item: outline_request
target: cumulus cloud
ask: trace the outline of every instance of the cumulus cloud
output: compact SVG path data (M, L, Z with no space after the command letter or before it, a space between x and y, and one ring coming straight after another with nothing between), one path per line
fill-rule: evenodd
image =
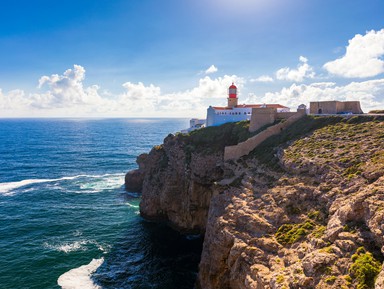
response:
M54 74L50 76L43 76L40 78L38 88L43 91L32 95L32 106L43 108L49 108L56 107L56 108L80 105L100 103L102 100L98 92L99 88L97 85L84 88L83 81L85 78L85 69L79 65L74 65L73 69L67 69L63 75Z
M218 71L218 68L213 65L211 65L205 72L205 74L210 74L214 73Z
M200 79L195 87L189 90L171 93L162 93L161 88L153 84L126 82L122 84L122 91L116 94L112 94L96 85L84 86L85 76L85 69L79 65L74 65L72 69L68 69L62 74L56 74L41 77L36 92L28 93L22 90L15 90L5 93L0 90L0 116L7 117L34 116L69 117L105 116L128 117L157 117L188 117L193 116L204 117L208 105L225 105L229 85L234 81L241 90L246 80L235 75L213 78L206 76Z
M346 54L340 58L333 61L327 62L324 66L325 69L332 74L348 78L363 78L376 76L384 72L384 62L382 58L384 54L384 28L383 30L377 31L371 30L364 35L358 34L353 37L346 48Z
M221 106L226 104L228 88L233 81L237 85L241 102L248 103L280 103L295 109L299 104L319 100L360 100L363 108L367 111L373 108L384 108L384 79L379 79L360 82L353 82L342 87L333 82L320 82L309 84L294 84L277 92L267 93L259 98L252 94L246 99L241 94L246 82L244 78L234 75L226 75L214 78L207 76L200 78L196 86L188 90L170 93L163 93L160 87L153 84L126 82L122 84L121 93L113 94L100 88L96 85L84 86L85 76L85 69L77 64L60 75L56 74L40 77L37 92L29 93L19 89L6 92L0 91L0 116L5 117L45 116L52 117L165 117L205 117L206 110L209 105ZM305 63L306 59L301 59L301 63Z
M145 86L142 82L136 83L127 82L122 85L126 91L118 97L118 102L120 107L128 108L128 111L134 110L138 113L145 112L152 112L156 111L156 108L159 103L161 95L161 91L160 88L151 84L149 86Z
M279 69L276 73L276 78L280 80L285 80L290 81L301 82L305 80L303 79L310 78L314 78L315 74L312 67L308 64L308 59L303 56L299 56L301 57L299 58L300 62L297 67L297 69L292 69L288 67L286 67Z
M255 95L251 95L247 101L251 102L266 103L279 103L294 108L303 103L308 105L310 101L341 100L339 101L356 100L360 100L363 110L367 111L373 109L382 108L384 105L383 94L384 96L384 79L377 79L361 82L353 82L343 86L339 86L332 82L320 82L307 85L303 84L293 84L289 87L284 87L280 91L272 93L267 93L262 97L256 97Z
M250 80L250 82L272 82L274 81L273 78L267 75L263 75L261 76Z

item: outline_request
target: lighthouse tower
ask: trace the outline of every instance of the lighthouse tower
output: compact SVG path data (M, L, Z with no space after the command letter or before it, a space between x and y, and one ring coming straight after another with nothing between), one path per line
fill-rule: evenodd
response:
M237 88L234 84L233 82L232 84L229 88L228 99L228 106L229 108L233 108L237 106L238 105Z

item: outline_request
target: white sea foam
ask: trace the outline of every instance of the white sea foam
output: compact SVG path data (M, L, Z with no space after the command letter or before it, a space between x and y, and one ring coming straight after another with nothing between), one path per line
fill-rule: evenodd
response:
M63 180L71 180L85 176L83 175L77 175L79 176L65 177L54 179L30 179L14 182L0 183L0 194L7 195L11 195L13 191L19 188L30 185L38 183L44 183L55 182Z
M139 205L135 205L128 203L126 203L127 206L138 209L139 207Z
M101 287L97 285L92 281L91 276L103 262L104 258L98 259L93 259L89 264L81 266L77 268L72 269L65 273L60 276L57 281L58 285L62 287L62 289L100 289Z
M67 253L80 250L84 250L85 249L84 246L85 245L90 242L87 241L85 240L83 241L77 241L70 243L65 243L54 245L50 244L46 242L44 243L44 247L53 250Z
M106 174L102 175L84 175L68 176L60 178L52 179L30 179L14 182L0 183L0 194L5 195L13 195L15 190L26 186L35 184L40 183L44 183L57 182L65 180L72 180L82 178L93 178L100 179L99 181L95 182L88 183L84 185L80 185L80 189L87 189L87 186L90 186L91 189L95 191L102 189L110 189L117 188L119 184L121 187L122 181L122 174Z
M115 189L121 187L124 181L122 175L118 175L120 176L105 176L95 177L95 179L91 181L84 183L80 185L80 189L85 191L92 192L98 192L101 190Z
M0 183L0 194L7 195L11 195L13 190L14 190L21 187L37 183L51 182L55 180L49 179L31 179L29 180L24 180L16 182Z
M105 254L108 250L109 246L107 245L102 245L97 242L98 241L92 240L80 240L82 241L67 242L56 244L50 244L47 242L44 243L43 246L48 249L61 252L68 253L82 250L84 251L88 249L86 246L90 244L96 246L98 250L99 250Z

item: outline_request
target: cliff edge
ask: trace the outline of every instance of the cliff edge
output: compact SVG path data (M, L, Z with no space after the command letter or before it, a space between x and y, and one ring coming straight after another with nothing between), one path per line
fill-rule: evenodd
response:
M231 129L221 145L212 149L209 144L216 146L215 138L209 138L210 131L203 146L197 145L187 136L167 136L163 146L153 148L147 157L142 188L143 197L140 209L143 216L151 219L168 221L172 226L183 232L206 232L197 283L197 288L384 288L384 198L384 121L383 117L356 116L351 118L339 117L306 117L291 126L279 135L267 139L248 155L234 161L222 162L223 146L235 144L240 139L248 137L242 130ZM242 133L242 137L236 139L233 135ZM194 135L205 134L202 130Z
M248 122L242 122L235 124L227 124L218 129L213 127L198 131L192 132L188 135L180 134L174 135L170 134L164 140L164 144L153 147L149 154L140 155L137 160L140 169L126 173L126 189L142 192L142 199L140 205L140 212L143 217L150 220L166 222L175 229L186 234L204 234L206 226L210 201L215 192L215 183L223 178L224 174L223 165L223 154L225 146L235 144L249 137Z

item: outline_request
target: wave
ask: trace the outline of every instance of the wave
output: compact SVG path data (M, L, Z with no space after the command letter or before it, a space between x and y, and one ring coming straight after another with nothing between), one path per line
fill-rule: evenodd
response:
M0 183L0 194L5 195L13 195L15 190L26 186L35 184L40 183L44 183L57 182L67 180L73 180L81 178L96 178L115 177L116 179L109 181L104 182L104 188L100 185L89 186L95 191L98 189L111 189L116 188L117 184L121 185L121 180L122 174L106 174L102 175L84 175L68 176L60 178L52 179L30 179L14 182ZM87 189L87 184L79 186L82 189Z
M109 174L111 175L93 176L91 177L95 179L95 180L91 182L85 182L80 184L80 191L77 192L79 193L86 192L95 193L93 192L98 192L101 190L105 190L116 189L121 187L124 181L123 178L124 175L120 174L119 175L115 175Z
M91 276L104 261L104 257L99 259L93 259L89 264L81 266L77 268L72 269L65 273L60 276L57 281L58 285L62 287L62 289L99 289L102 287L97 285L92 281Z
M59 244L54 245L46 242L43 245L45 248L56 251L61 252L68 253L76 251L84 251L88 250L87 245L93 245L97 247L97 249L104 253L108 252L108 245L100 245L97 241L91 240L90 241L86 240L80 240L82 241L67 242Z
M128 203L126 203L127 206L132 208L139 209L139 205L135 205Z
M72 243L67 243L55 245L47 244L49 243L44 243L44 247L49 249L61 252L69 253L70 252L81 250L86 250L84 249L86 248L82 247L88 243L88 241L76 241Z

